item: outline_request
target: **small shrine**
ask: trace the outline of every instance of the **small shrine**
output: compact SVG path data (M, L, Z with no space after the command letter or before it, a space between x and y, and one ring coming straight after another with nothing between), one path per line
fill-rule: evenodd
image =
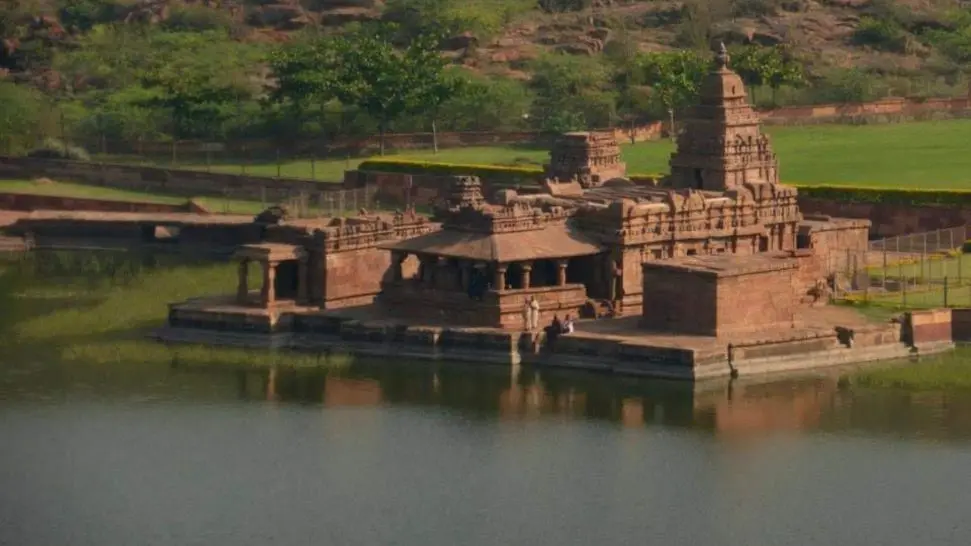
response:
M601 132L571 132L563 135L555 141L550 154L550 163L545 166L545 178L566 182L577 180L583 188L598 187L609 180L626 177L626 164L621 161L621 151L613 134Z

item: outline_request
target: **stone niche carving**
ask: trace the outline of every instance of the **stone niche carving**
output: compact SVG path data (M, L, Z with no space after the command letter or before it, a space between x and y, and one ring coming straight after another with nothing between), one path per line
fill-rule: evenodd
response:
M626 164L622 162L620 148L613 134L598 132L580 132L576 133L566 133L556 140L550 153L550 163L545 166L545 175L547 179L576 180L585 188L596 187L609 180L626 177Z

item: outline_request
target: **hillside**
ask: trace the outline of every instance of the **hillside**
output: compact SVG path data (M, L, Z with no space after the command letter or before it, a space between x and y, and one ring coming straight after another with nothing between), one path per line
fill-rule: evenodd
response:
M761 106L817 102L867 100L885 95L944 96L967 93L967 68L971 58L971 2L963 0L563 0L35 0L6 0L0 7L0 84L13 84L59 111L62 137L70 133L83 140L93 138L91 112L97 110L98 135L122 139L131 138L131 129L110 128L104 108L148 104L132 97L156 93L136 71L141 66L192 72L186 63L210 77L233 77L240 111L234 116L252 118L273 75L267 71L267 55L278 45L313 36L341 33L372 22L395 22L401 44L433 30L447 37L440 46L444 55L487 90L443 106L442 127L454 130L515 128L524 123L550 130L571 126L608 124L631 117L659 117L673 105L659 106L649 70L639 79L630 73L644 67L631 59L666 51L706 51L711 43L721 41L734 49L782 52L774 57L799 68L799 78L776 81L753 70L747 77L763 85L752 93ZM318 129L364 134L375 129L365 118L341 110L338 130L327 106L317 122ZM279 130L279 119L262 119L257 126L220 128L221 135L256 136ZM157 119L145 139L180 133L179 138L217 137L197 128L164 127ZM559 85L575 100L550 100L539 109L536 103ZM427 129L427 121L397 120L395 130ZM10 105L25 104L25 95L12 99L10 89L0 95ZM578 112L550 122L551 112L572 109ZM25 125L45 125L36 119Z

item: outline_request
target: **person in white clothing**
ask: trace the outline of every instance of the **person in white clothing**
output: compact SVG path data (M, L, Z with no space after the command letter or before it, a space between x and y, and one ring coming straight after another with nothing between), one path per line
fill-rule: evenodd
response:
M531 296L529 303L529 327L530 331L534 331L539 328L540 306L538 300L536 300L535 296Z

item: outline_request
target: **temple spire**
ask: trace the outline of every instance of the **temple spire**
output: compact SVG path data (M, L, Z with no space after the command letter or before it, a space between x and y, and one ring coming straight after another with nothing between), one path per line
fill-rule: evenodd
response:
M730 58L726 47L724 43L721 41L717 49L715 58L716 62L716 66L718 70L728 69Z

